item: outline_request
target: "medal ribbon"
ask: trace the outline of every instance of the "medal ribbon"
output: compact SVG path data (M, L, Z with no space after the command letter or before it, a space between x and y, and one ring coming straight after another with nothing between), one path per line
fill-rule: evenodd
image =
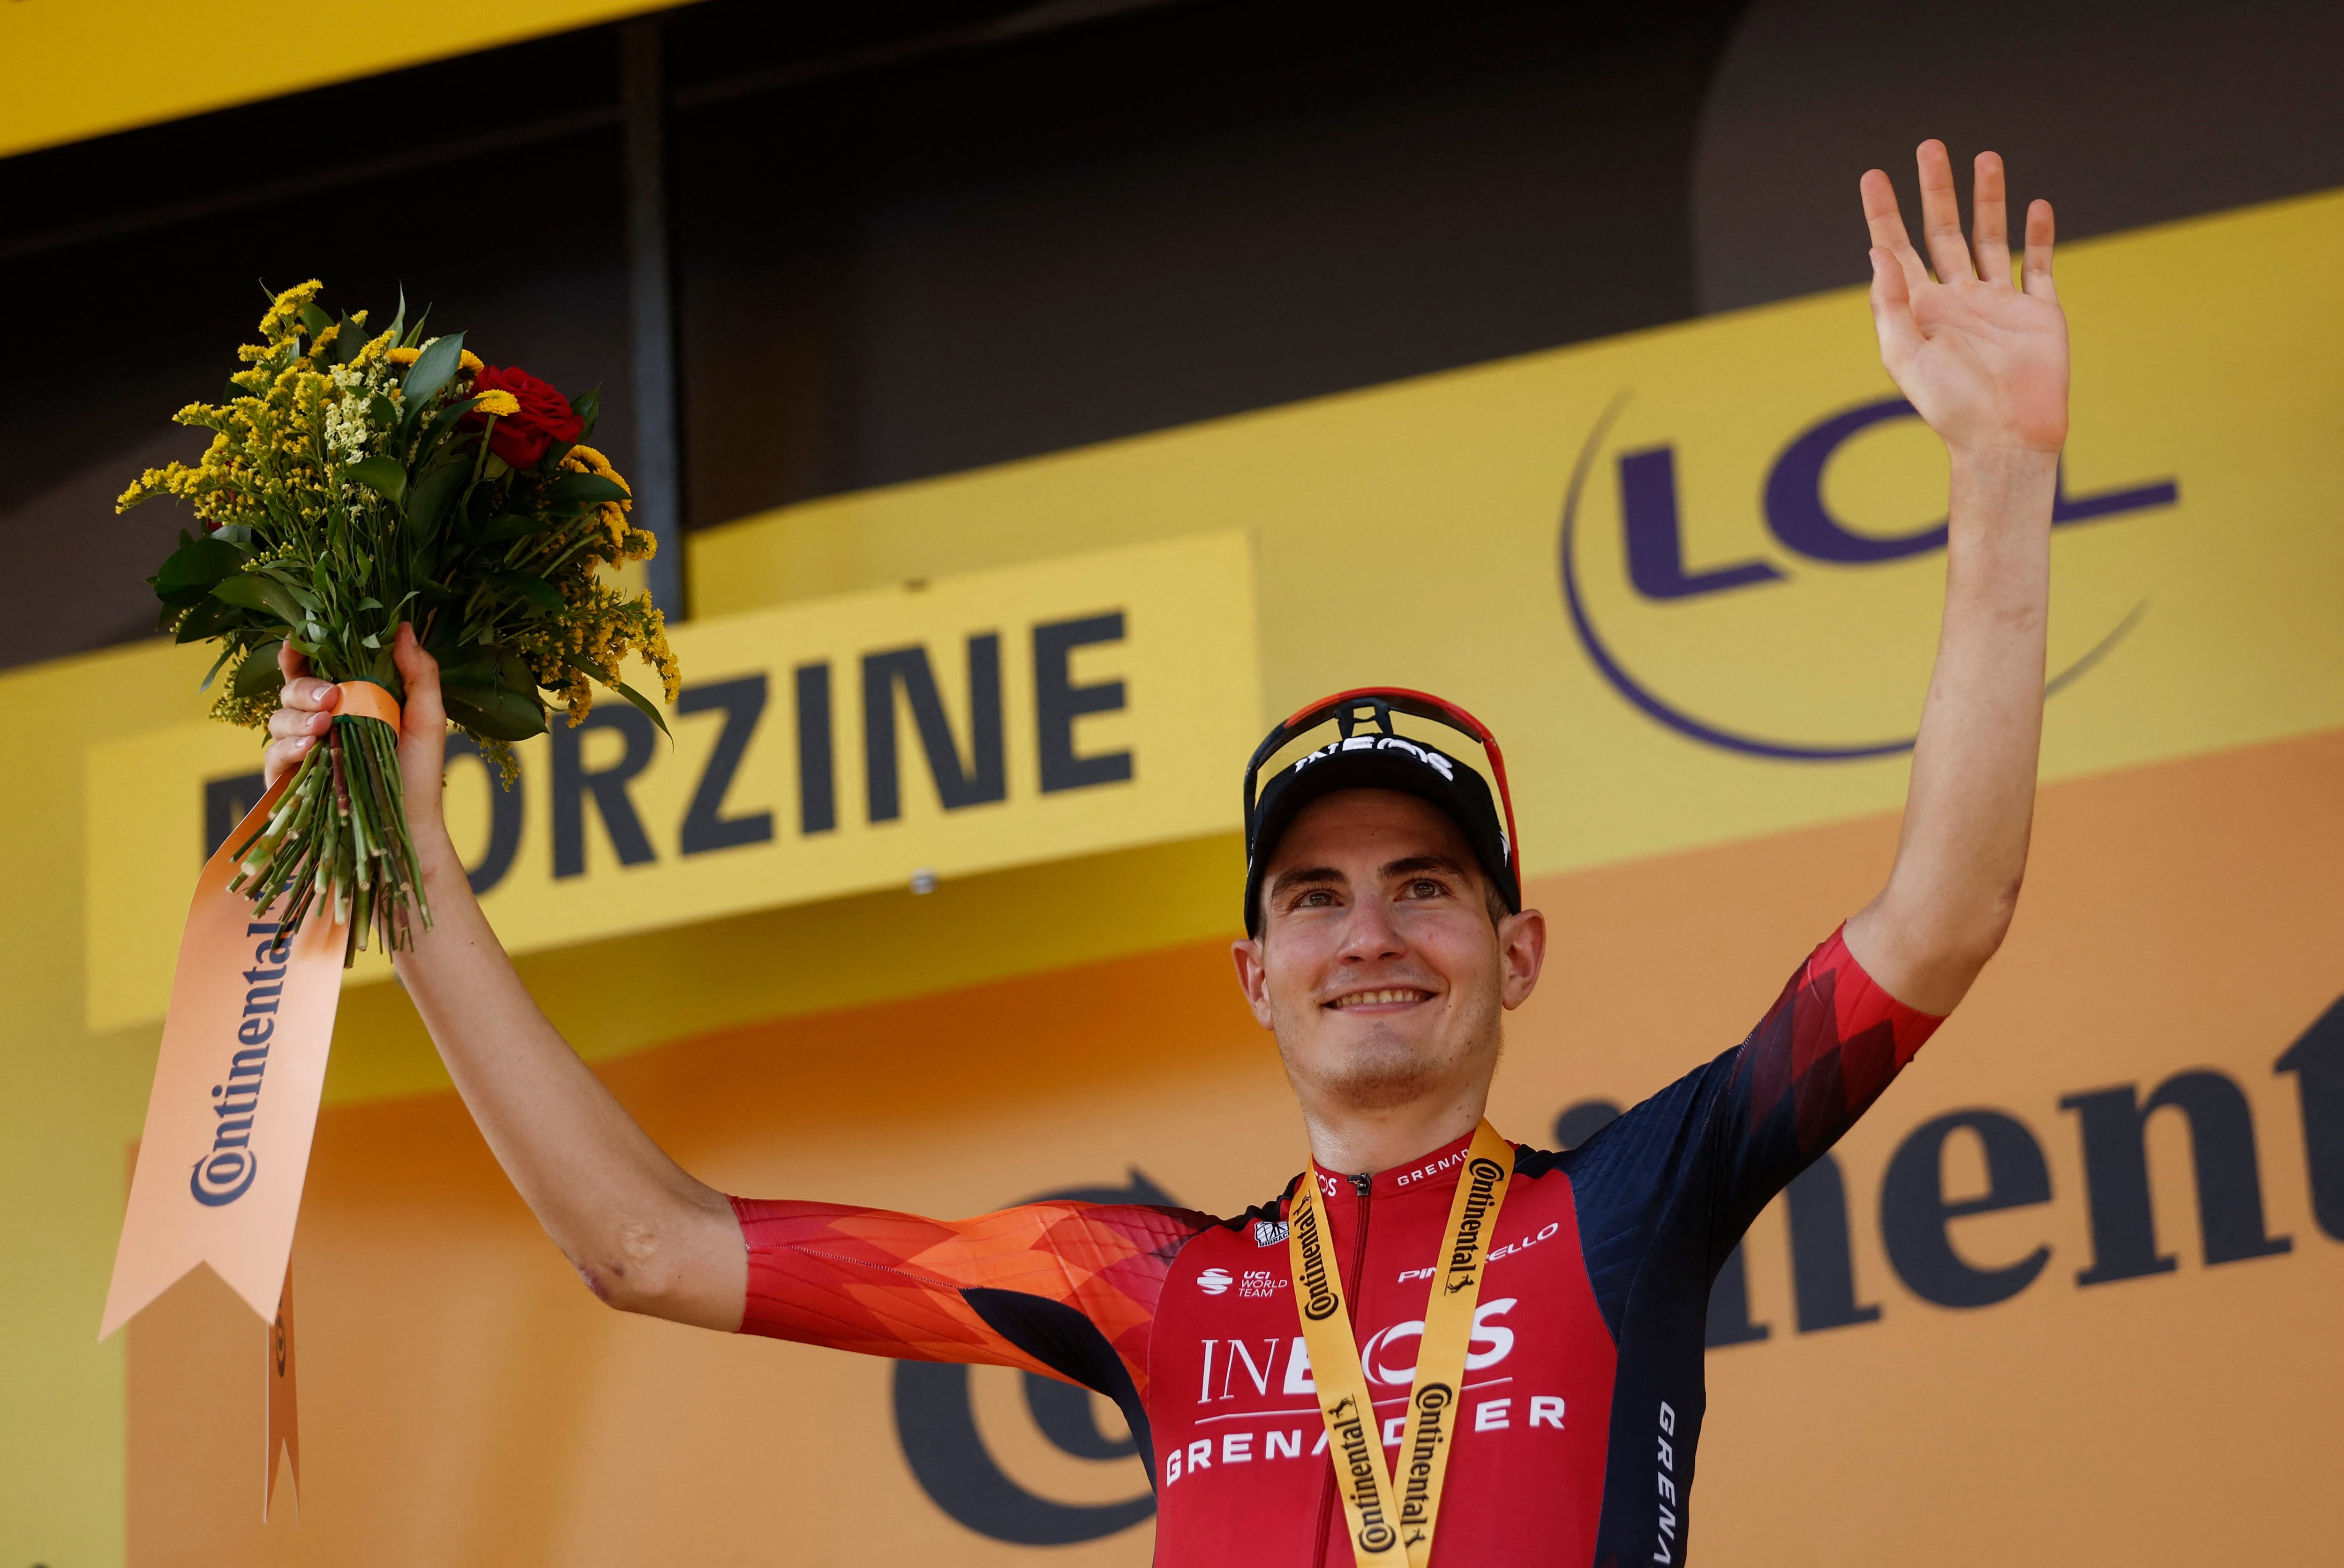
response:
M1381 1428L1358 1350L1320 1201L1319 1173L1314 1163L1289 1206L1288 1244L1295 1298L1358 1563L1363 1568L1425 1568L1430 1557L1489 1241L1513 1167L1513 1149L1484 1119L1473 1134L1455 1191L1427 1310L1394 1475L1385 1470Z

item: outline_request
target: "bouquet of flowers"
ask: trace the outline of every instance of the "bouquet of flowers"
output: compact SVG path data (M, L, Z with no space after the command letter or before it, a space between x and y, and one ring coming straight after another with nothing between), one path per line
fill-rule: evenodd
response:
M412 921L431 924L404 810L394 726L381 715L405 695L389 651L403 621L439 661L447 714L514 779L510 745L544 731L551 705L582 722L600 682L666 726L657 706L618 678L621 661L640 652L674 701L680 676L658 609L608 580L604 568L652 555L655 539L629 521L630 491L601 454L584 443L597 420L596 392L572 401L525 371L483 365L457 333L430 339L399 309L388 329L370 333L365 310L334 319L317 306L314 279L276 296L220 405L189 404L175 419L217 432L200 461L148 470L120 497L117 511L166 493L187 501L198 522L149 581L164 607L160 626L181 641L221 643L206 687L227 672L214 717L264 727L278 699L281 646L298 651L324 679L380 686L389 702L343 700L325 743L310 750L261 824L233 848L240 865L233 885L264 909L284 899L287 936L320 904L349 929L346 964L378 933L386 949L412 946Z

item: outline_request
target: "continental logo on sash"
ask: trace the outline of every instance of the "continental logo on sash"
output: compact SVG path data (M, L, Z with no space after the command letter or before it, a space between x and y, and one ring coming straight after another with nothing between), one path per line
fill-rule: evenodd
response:
M1347 1396L1327 1410L1325 1419L1341 1455L1344 1485L1349 1493L1354 1518L1359 1522L1355 1540L1360 1552L1371 1554L1388 1551L1398 1540L1397 1533L1386 1516L1377 1472L1382 1461L1371 1411L1363 1411L1356 1399Z
M1449 1384L1433 1382L1414 1390L1411 1401L1417 1415L1413 1440L1404 1459L1404 1483L1399 1512L1401 1526L1412 1531L1411 1539L1432 1524L1431 1489L1435 1470L1434 1457L1448 1436L1445 1417L1453 1405L1456 1393Z
M1490 1158L1476 1157L1467 1167L1468 1195L1444 1274L1443 1291L1451 1295L1474 1285L1485 1247L1486 1230L1497 1188L1508 1173Z
M519 784L500 791L475 748L459 739L449 752L447 817L471 884L509 950L520 952L886 888L931 889L938 879L1239 829L1232 779L1260 730L1250 554L1243 534L1217 533L1051 560L685 623L672 634L686 676L666 741L629 704L614 701L517 748ZM120 1028L166 1011L188 875L260 791L249 735L206 723L108 741L87 753L90 887L86 1011L92 1028ZM361 965L354 978L387 976L379 961Z
M1330 1286L1324 1250L1322 1227L1317 1202L1307 1200L1295 1206L1292 1221L1292 1239L1300 1250L1304 1263L1301 1277L1303 1315L1311 1321L1323 1321L1340 1308L1340 1298Z

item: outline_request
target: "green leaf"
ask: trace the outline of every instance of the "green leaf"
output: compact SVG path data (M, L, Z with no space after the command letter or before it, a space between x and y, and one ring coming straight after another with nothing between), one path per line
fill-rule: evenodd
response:
M298 626L308 619L301 605L286 587L273 578L255 573L240 573L216 583L211 590L212 597L225 603L271 614L288 625Z
M632 498L625 486L600 475L572 472L565 474L541 491L541 501L549 510L569 506L595 505Z
M463 417L473 410L478 401L476 398L458 400L444 407L436 414L416 447L418 463L425 462L439 455L445 438ZM468 458L463 465L468 475L470 470L471 463Z
M624 697L651 719L660 731L672 742L672 736L663 717L658 708L648 699L622 682L609 683Z
M402 286L399 287L397 309L389 329L394 345L400 343L405 328L405 317L406 304Z
M175 639L179 644L203 641L228 631L243 622L246 612L238 607L213 599L207 599L187 611Z
M215 535L200 539L190 539L167 559L152 582L156 592L166 603L187 606L205 597L213 584L239 572L248 553Z
M234 677L231 688L234 694L240 697L256 696L280 690L284 676L278 663L278 652L282 641L273 639L254 645Z
M465 465L458 462L445 462L427 472L415 487L407 507L407 531L410 541L419 546L433 540L440 530L442 515L450 501L470 478Z
M573 655L564 655L564 662L572 667L587 673L606 686L617 691L652 720L672 741L664 718L655 706L614 674L611 670L594 662Z
M407 407L411 410L419 410L445 387L459 367L464 333L459 332L440 338L422 352L402 382L402 390Z
M334 318L312 302L303 304L300 312L305 329L311 340L313 349L316 339L334 324Z
M199 693L207 690L221 670L237 652L237 645L234 640L224 641L220 652L215 662L200 683L198 688Z
M392 457L379 455L366 458L348 467L351 478L373 490L395 505L402 503L406 496L409 476L404 466Z
M526 740L546 731L545 709L533 698L500 685L466 685L451 687L443 683L442 694L447 714L461 726L485 738L516 742Z
M566 607L566 603L559 591L542 578L517 571L504 570L490 573L490 580L498 585L534 606L550 613L560 614Z
M419 346L423 339L424 331L432 308L429 305L399 340L399 346L412 348ZM401 299L402 312L404 306L402 288Z
M598 385L571 401L572 411L581 419L582 426L579 439L581 442L590 440L599 419L599 401L600 389Z
M529 534L546 531L547 524L541 518L521 514L508 514L492 519L473 540L474 547L482 548L506 543Z

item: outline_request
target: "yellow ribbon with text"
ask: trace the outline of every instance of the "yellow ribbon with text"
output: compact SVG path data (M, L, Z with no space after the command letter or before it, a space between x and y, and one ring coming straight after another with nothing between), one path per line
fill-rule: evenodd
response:
M1289 1207L1288 1243L1294 1293L1358 1563L1363 1568L1425 1568L1429 1562L1489 1241L1512 1171L1513 1149L1484 1119L1473 1135L1457 1187L1438 1259L1395 1469L1388 1473L1381 1455L1384 1443L1318 1199L1320 1174L1314 1162Z

